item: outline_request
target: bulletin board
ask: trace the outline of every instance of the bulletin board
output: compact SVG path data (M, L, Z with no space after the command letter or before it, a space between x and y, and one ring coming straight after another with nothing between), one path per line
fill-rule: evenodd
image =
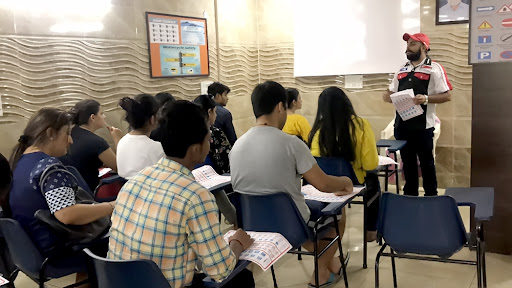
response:
M512 0L480 0L471 2L470 15L469 64L501 62L512 62Z
M150 63L150 78L176 77L199 76L209 76L209 61L207 31L207 22L205 18L199 18L146 12L146 17L149 57Z

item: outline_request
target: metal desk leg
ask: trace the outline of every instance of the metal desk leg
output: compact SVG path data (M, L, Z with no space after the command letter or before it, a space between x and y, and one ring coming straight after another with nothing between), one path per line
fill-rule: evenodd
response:
M395 168L396 190L397 194L400 194L399 177L399 173L398 168L399 170L399 166L398 164L394 164ZM398 160L396 151L394 152L393 153L394 157L396 162L398 163Z
M387 192L389 191L388 187L389 179L389 165L386 165L385 168L385 182L384 180L385 187L385 191Z
M363 222L364 220L363 227L363 268L366 269L367 267L367 219L368 201L368 197L366 191L363 195L363 211L364 209L363 216Z

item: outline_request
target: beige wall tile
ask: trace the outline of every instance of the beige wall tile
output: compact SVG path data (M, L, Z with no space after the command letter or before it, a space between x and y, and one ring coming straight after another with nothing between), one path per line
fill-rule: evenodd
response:
M457 147L471 147L471 120L467 119L455 119L453 123L454 135L454 145Z
M437 173L449 174L454 173L454 148L450 147L436 147L436 156L435 160L436 170Z
M441 118L440 116L441 124L441 131L437 144L437 146L442 146L449 147L453 146L454 138L454 136L453 119L449 118Z

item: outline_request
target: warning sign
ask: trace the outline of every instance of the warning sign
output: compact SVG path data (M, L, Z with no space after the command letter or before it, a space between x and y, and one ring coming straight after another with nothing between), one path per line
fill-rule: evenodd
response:
M490 29L494 27L489 23L490 22L485 21L477 28L480 29Z
M508 13L512 12L512 10L509 6L505 5L503 7L499 9L497 13Z

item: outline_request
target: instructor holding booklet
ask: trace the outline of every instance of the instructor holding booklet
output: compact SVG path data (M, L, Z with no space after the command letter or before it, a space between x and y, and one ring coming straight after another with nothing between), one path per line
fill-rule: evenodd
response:
M405 178L404 195L418 196L418 177L417 158L419 158L423 179L423 185L426 197L437 195L437 182L433 152L433 136L435 120L435 112L436 104L450 101L452 87L447 77L444 69L439 63L432 61L427 54L430 49L430 41L427 35L422 33L412 34L403 34L403 40L407 42L406 56L409 61L396 72L387 92L383 96L384 101L391 103L391 94L408 89L414 89L414 104L420 105L424 113L408 120L403 120L397 112L394 127L394 135L397 140L406 140L407 144L400 150L403 162L403 167Z

